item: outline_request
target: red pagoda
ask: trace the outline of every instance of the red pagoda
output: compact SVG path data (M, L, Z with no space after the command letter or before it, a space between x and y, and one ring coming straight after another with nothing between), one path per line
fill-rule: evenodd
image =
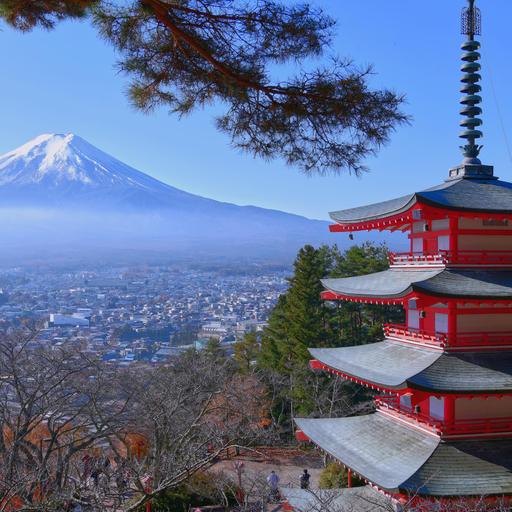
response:
M385 341L345 348L311 349L311 368L336 374L378 391L375 412L369 415L335 419L296 419L298 439L312 442L378 490L401 502L414 500L420 509L433 501L446 503L448 507L460 499L483 502L488 510L494 509L498 501L512 505L512 184L495 178L493 168L479 161L481 130L479 42L474 37L480 34L480 11L468 0L469 6L463 10L462 29L467 38L462 47L462 128L464 162L450 171L447 181L433 188L381 203L332 213L332 232L349 232L367 230L386 230L407 233L410 240L410 252L403 254L390 254L390 268L383 272L357 277L323 280L325 300L400 305L405 309L404 325L385 325Z

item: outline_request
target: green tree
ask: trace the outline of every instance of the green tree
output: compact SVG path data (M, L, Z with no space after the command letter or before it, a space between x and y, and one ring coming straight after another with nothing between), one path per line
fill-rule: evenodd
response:
M207 357L217 361L221 360L226 358L226 352L219 339L218 338L210 337L204 348L204 352Z
M282 357L286 358L288 363L304 366L311 359L307 348L329 346L329 319L330 311L325 301L321 299L321 293L324 289L321 283L321 279L327 276L330 272L332 264L332 252L326 247L316 249L307 244L303 249L300 250L294 265L294 274L290 281L290 286L287 296L287 321L288 343L282 347Z
M280 157L307 172L339 171L344 168L359 173L364 169L363 160L387 142L393 129L408 119L399 111L404 98L389 90L369 88L370 67L359 68L349 61L332 55L328 62L313 68L311 63L320 56L331 53L335 22L321 10L304 3L279 0L100 0L0 0L0 15L14 27L25 31L39 25L49 29L62 18L81 16L89 12L101 35L111 43L122 57L119 68L132 78L129 94L133 104L145 112L164 105L170 112L185 115L196 109L216 103L227 109L217 120L217 127L230 136L233 146L264 158ZM295 74L285 77L289 61L294 63Z
M27 31L36 26L40 26L47 29L53 28L56 22L68 18L77 18L84 17L87 13L89 8L96 4L96 0L33 0L29 1L23 0L0 0L0 17L2 17L10 24L16 28L23 31Z
M319 489L336 489L348 487L348 469L337 463L329 463L323 470L320 475L319 482ZM357 487L364 486L366 483L355 475L351 475L351 483L352 487Z
M285 295L281 297L269 318L269 325L263 335L261 355L260 360L263 366L290 372L298 367L304 368L310 358L308 348L327 346L331 343L329 336L329 318L332 313L320 295L323 289L321 279L329 274L333 261L333 249L324 246L318 249L306 244L299 252L294 264L294 274L289 280L290 286Z
M337 301L334 306L336 312L332 320L332 329L337 333L333 336L337 339L338 345L354 345L372 342L380 340L383 336L382 324L387 321L400 322L403 316L402 308L354 303L346 301ZM388 268L388 249L385 245L378 246L368 243L357 246L353 246L343 253L338 253L330 277L342 278L379 272Z
M281 352L280 347L287 342L288 338L287 321L287 293L280 295L276 305L269 316L268 325L263 332L261 342L261 349L258 358L258 363L261 368L276 370L281 369Z
M363 243L365 244L352 246L343 253L337 253L336 257L336 261L331 273L331 277L348 277L361 275L378 272L387 269L389 265L388 256L388 251L387 247L383 245L377 246L371 243Z
M378 341L383 336L382 323L391 317L395 320L402 315L401 309L351 303L347 301L327 302L321 299L322 286L321 279L325 277L347 277L380 271L388 266L386 247L364 244L341 253L336 246L315 248L307 246L300 250L294 265L294 273L290 281L290 287L280 298L269 318L269 324L263 333L261 351L258 359L259 367L267 371L272 392L273 417L282 423L285 428L291 427L290 419L295 415L329 411L347 411L351 405L367 399L367 394L351 386L341 386L329 380L325 374L315 374L309 368L307 363L311 358L308 348L347 346ZM342 389L346 399L338 400L336 396Z
M257 333L253 331L246 333L243 340L234 344L234 359L238 364L240 370L243 374L249 372L253 364L256 360L258 356L260 347Z

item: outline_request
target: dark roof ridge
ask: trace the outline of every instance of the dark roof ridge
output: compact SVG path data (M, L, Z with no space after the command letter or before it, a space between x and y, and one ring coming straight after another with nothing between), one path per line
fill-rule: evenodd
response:
M449 180L429 188L393 199L353 208L331 212L330 216L336 223L347 224L362 222L368 222L404 213L418 202L450 210L473 211L512 214L512 183L496 179L479 179L467 177Z

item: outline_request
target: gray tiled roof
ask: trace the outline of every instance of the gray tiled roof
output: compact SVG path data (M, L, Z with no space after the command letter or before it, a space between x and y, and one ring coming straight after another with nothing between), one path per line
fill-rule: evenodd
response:
M442 269L426 271L403 269L389 269L385 271L367 275L336 279L325 279L321 281L325 288L335 293L356 297L395 298L403 297L413 291L421 291L429 294L450 297L501 299L512 298L512 271L494 270L476 270Z
M400 296L406 294L410 289L413 283L425 281L434 277L443 271L442 269L422 271L395 269L388 269L388 270L367 275L335 279L325 279L321 281L325 288L336 293L340 293L345 295L360 296L391 297Z
M378 219L397 214L407 210L418 201L424 203L449 209L477 211L483 211L493 213L512 213L512 183L505 182L498 180L481 180L462 179L453 181L449 181L429 189L395 199L360 207L333 212L330 215L333 220L340 223L353 223Z
M389 512L391 503L390 499L369 486L352 488L319 490L312 491L295 488L281 488L280 492L283 498L298 512L331 512L335 510L340 512L344 511L349 512Z
M491 495L500 496L512 493L512 440L507 439L492 441L463 441L440 444L433 454L414 476L403 484L404 489L425 495L446 496L487 496Z
M424 370L438 360L442 353L435 350L416 348L402 344L388 341L365 345L339 348L321 349L310 349L310 353L314 358L331 367L344 373L361 379L368 382L388 388L399 388L406 387L407 380Z
M359 222L377 219L391 215L397 214L407 210L416 202L415 194L411 194L409 195L394 199L372 204L365 206L348 209L330 213L330 217L337 222Z
M426 348L415 347L393 341L387 340L382 342L359 346L327 349L309 349L312 356L319 361L336 370L378 386L393 389L411 388L440 392L465 393L512 392L512 352L462 353L449 354Z
M444 354L432 365L408 380L408 385L419 389L461 393L481 393L512 392L512 352L467 353Z
M439 438L395 421L379 413L366 416L337 419L296 419L297 426L317 445L373 483L386 490L441 497L456 496L499 496L512 493L512 440L508 439L492 441L463 441L441 442Z
M295 419L297 426L307 435L310 440L332 456L372 482L388 490L398 490L402 484L414 475L435 451L440 441L438 437L427 434L417 429L390 420L382 414L376 413L366 416L330 419Z

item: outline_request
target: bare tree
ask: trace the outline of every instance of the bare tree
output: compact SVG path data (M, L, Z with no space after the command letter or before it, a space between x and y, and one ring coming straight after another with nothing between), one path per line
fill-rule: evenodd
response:
M169 367L140 372L137 379L130 375L131 381L127 386L131 386L130 395L135 397L134 402L132 424L137 426L137 431L147 435L150 449L142 460L133 459L129 465L131 491L137 498L122 510L133 511L153 497L184 484L191 476L212 466L219 458L228 454L229 450L259 442L269 434L263 422L266 396L258 391L259 383L251 378L235 374L229 360L190 352Z
M154 368L146 366L119 371L75 349L45 349L33 343L36 332L26 330L0 339L0 510L69 510L75 503L90 511L133 511L163 492L178 488L199 471L207 469L231 448L252 443L269 433L264 421L266 395L258 390L259 383L252 377L237 375L229 360L193 353L188 354L166 367Z
M32 343L35 332L27 330L0 338L0 510L7 510L14 502L17 508L23 510L62 510L63 504L72 499L78 499L84 491L82 474L83 456L107 445L109 439L122 425L122 420L128 401L113 389L111 372L105 372L96 361L79 352L62 349L49 350L34 347Z

